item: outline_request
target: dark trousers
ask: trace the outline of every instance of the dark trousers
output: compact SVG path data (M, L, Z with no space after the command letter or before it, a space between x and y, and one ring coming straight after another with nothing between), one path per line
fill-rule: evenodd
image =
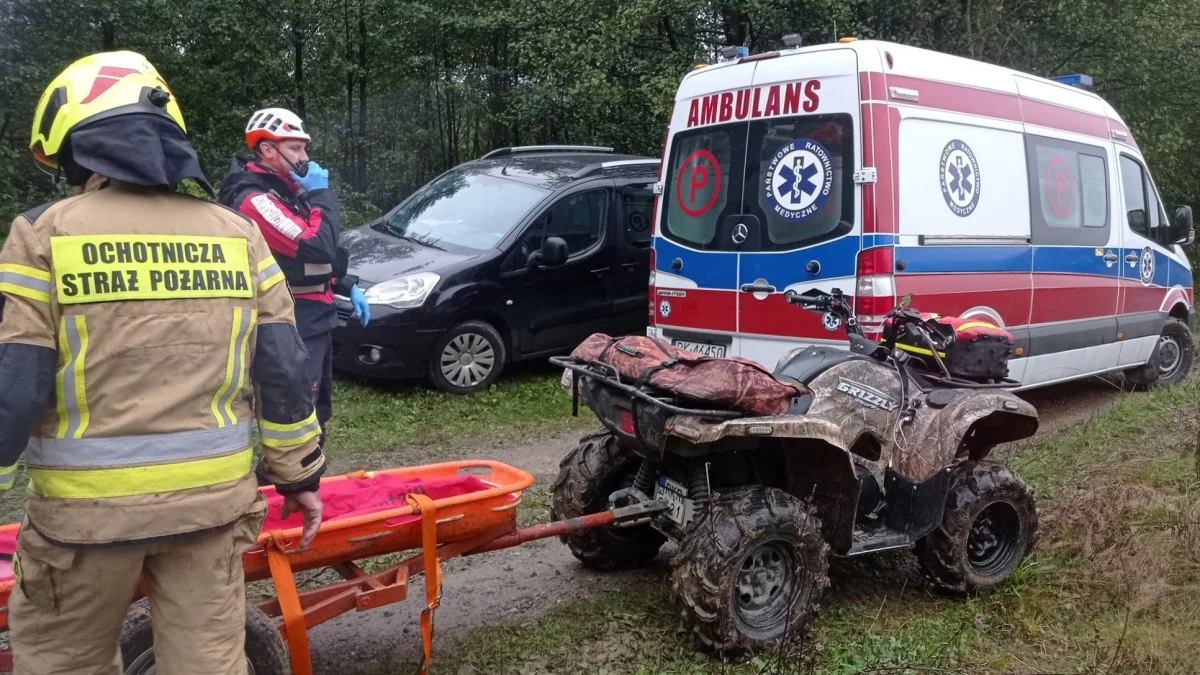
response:
M320 445L324 449L326 437L326 425L332 414L332 332L327 332L303 339L304 346L308 354L306 365L306 381L311 387L311 396L321 428ZM272 484L260 457L255 469L259 485L267 485Z
M312 399L316 410L316 414L322 428L322 445L324 445L325 427L332 414L332 332L326 332L302 340L309 356L306 365L307 379L312 388Z

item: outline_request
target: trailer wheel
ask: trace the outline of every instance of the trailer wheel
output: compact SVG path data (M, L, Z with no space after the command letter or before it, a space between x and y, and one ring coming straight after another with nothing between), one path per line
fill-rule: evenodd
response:
M560 462L560 471L553 485L551 518L556 521L600 512L608 508L608 498L615 491L632 486L642 459L624 448L612 433L602 432L587 436ZM601 570L627 569L643 566L655 558L666 538L649 524L623 528L609 527L587 529L559 537L586 567Z
M1189 374L1193 363L1194 345L1192 333L1185 323L1176 319L1168 319L1164 326L1149 362L1145 365L1126 372L1125 376L1129 383L1139 388L1159 387L1172 385L1186 378Z
M818 518L807 504L777 488L753 486L723 494L714 498L704 519L693 523L677 557L671 580L674 594L681 605L684 622L701 644L718 652L740 653L777 650L790 637L804 630L818 610L818 599L829 585L827 547Z
M915 551L926 574L942 590L955 594L971 594L988 592L1000 586L1033 548L1037 537L1038 517L1032 489L1014 472L1001 464L988 461L968 461L959 465L948 493L941 525L916 543Z
M248 675L291 675L290 661L280 634L273 620L256 607L246 606L246 630L245 649ZM133 604L125 620L120 643L124 675L156 675L157 671L155 661L148 599L144 598Z

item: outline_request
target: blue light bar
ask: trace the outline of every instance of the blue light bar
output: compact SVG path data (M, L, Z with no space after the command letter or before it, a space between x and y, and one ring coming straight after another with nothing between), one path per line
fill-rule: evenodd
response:
M1055 81L1069 85L1090 88L1093 86L1093 78L1085 74L1072 74L1049 78Z

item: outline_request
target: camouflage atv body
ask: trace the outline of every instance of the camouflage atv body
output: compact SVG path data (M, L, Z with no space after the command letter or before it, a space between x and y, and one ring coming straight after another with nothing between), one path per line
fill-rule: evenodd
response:
M704 407L626 383L578 362L554 360L576 374L576 392L606 430L586 438L564 461L554 488L554 517L563 518L634 502L659 501L662 512L635 527L586 532L564 538L578 559L596 568L630 567L649 561L667 538L681 545L671 578L685 618L701 643L718 650L771 649L809 620L826 581L826 551L842 557L913 546L932 581L956 593L986 591L1002 583L1032 546L1036 535L1036 510L1030 490L1012 471L985 459L994 445L1032 436L1038 425L1036 409L1003 387L949 387L932 382L897 353L883 354L878 344L852 334L850 350L816 346L796 351L781 360L774 377L806 387L785 416L753 417Z

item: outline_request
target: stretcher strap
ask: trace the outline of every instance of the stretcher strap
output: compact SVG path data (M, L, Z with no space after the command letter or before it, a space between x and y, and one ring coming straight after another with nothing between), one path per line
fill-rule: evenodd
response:
M437 509L432 499L425 495L411 493L406 496L421 516L422 538L422 546L425 565L425 582L427 601L427 606L421 615L421 626L424 654L424 659L419 672L424 675L428 672L432 660L433 614L440 604L442 584L441 570L437 547Z
M268 563L283 618L293 675L311 675L312 671L306 623L290 563L287 558L285 543L279 532L272 532L270 542L267 548Z

